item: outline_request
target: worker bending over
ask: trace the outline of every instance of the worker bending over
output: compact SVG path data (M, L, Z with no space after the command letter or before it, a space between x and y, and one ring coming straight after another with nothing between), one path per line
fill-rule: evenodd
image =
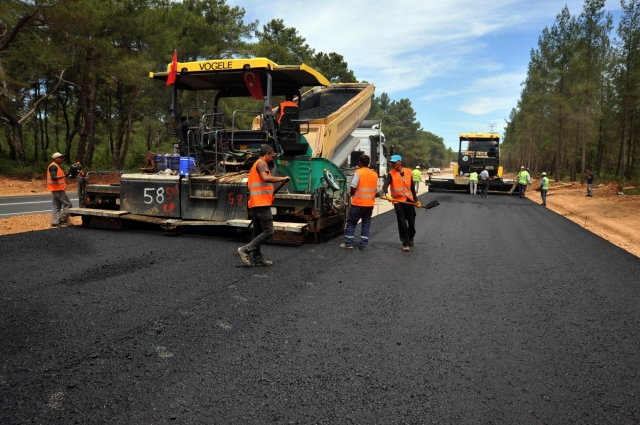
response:
M366 250L368 245L369 239L370 226L377 188L378 174L369 168L370 158L368 155L361 155L359 159L359 164L360 168L355 171L351 183L351 205L346 223L344 243L340 245L341 248L352 249L354 241L355 228L359 220L362 220L362 224L359 247L360 250Z
M417 199L416 190L412 180L412 170L402 167L402 159L400 155L393 155L390 159L392 169L385 178L383 189L386 199L393 202L397 220L400 239L403 246L402 251L410 251L409 247L414 245L415 227L415 206L420 208L422 205ZM390 186L391 190L391 195L386 194Z

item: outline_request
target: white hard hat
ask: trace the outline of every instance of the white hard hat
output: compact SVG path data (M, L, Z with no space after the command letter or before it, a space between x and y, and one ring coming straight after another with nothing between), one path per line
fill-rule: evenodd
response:
M524 166L520 166L520 169L524 169Z
M542 172L541 175L546 176L546 172Z
M420 169L420 166L416 166L416 169Z
M56 152L52 155L52 159L55 159L59 157L63 157L64 155L58 152Z

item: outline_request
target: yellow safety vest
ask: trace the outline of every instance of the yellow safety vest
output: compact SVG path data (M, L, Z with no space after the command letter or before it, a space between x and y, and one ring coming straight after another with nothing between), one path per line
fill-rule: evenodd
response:
M542 190L548 190L549 188L549 179L547 177L543 177L542 180Z
M478 173L476 172L471 172L469 176L469 181L478 181Z
M528 182L528 180L527 178L529 175L527 171L520 171L518 175L518 180L519 184L525 184L525 186Z

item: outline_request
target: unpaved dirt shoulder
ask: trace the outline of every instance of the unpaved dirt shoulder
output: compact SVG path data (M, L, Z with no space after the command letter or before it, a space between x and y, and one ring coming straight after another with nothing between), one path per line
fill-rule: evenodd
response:
M594 197L586 197L586 186L575 183L569 186L565 185L552 185L547 195L547 208L563 216L604 239L640 258L640 200L637 196L618 195L616 190L617 184L601 185L594 188ZM537 203L541 203L540 193L532 190L527 192L527 197ZM533 187L538 186L539 182L533 182Z

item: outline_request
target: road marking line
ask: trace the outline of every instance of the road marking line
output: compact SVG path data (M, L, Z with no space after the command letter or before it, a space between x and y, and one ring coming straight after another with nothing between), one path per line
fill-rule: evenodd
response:
M32 204L43 203L50 203L53 201L51 200L48 200L44 201L40 201L28 202L12 203L0 204L0 206L20 205ZM70 198L70 199L73 203L74 199L76 201L79 199L77 198Z
M41 211L35 211L21 212L5 214L0 214L0 216L8 216L27 215L40 213L51 212L51 210L43 210Z

